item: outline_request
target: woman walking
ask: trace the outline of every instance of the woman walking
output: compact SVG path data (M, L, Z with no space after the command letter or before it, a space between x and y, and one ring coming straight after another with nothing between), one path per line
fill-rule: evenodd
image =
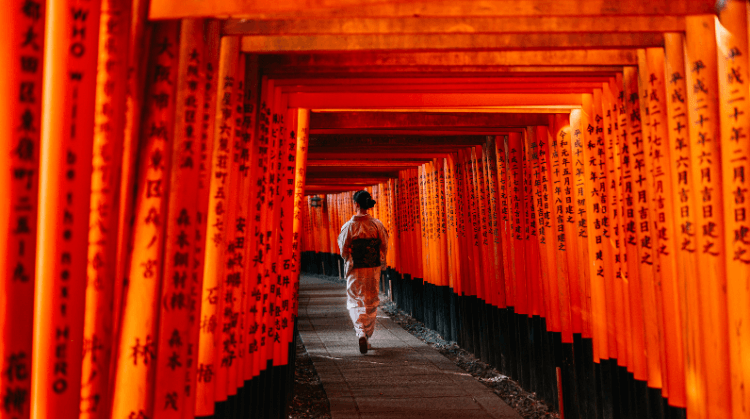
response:
M387 250L388 234L382 223L377 219L369 215L366 211L376 204L369 192L363 190L355 193L353 198L357 212L351 219L342 226L338 241L341 255L345 262L345 274L347 282L347 306L359 343L360 352L365 355L369 346L368 341L374 331L377 309L379 305L379 284L381 269L385 267Z

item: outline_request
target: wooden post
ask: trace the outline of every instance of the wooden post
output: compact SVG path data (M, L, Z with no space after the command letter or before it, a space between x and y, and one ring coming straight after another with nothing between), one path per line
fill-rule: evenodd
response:
M132 231L132 242L133 250L128 272L129 283L123 297L118 353L115 370L112 416L117 417L126 417L131 414L153 415L154 402L153 398L155 366L157 356L158 324L161 296L165 216L167 212L167 203L173 134L176 79L180 27L179 22L165 22L157 25L153 33L152 42L155 47L150 52L149 67L149 83L146 105L149 115L143 126L142 134L146 139L139 150L139 165L137 179L136 207L134 211L135 221Z
M109 390L114 338L114 293L117 275L118 225L120 190L115 186L120 185L125 120L131 14L132 2L128 0L102 1L99 41L93 155L93 172L91 190L91 205L88 256L88 267L84 332L84 355L82 369L81 406L81 418L109 418L111 406Z
M33 139L41 129L39 176L39 201L34 308L34 340L31 370L31 417L68 418L79 416L87 263L86 249L88 241L97 62L100 3L71 0L48 3L47 8L35 9L33 2L22 9L33 15L25 18L20 53L12 61L21 60L22 68L43 70L45 83L37 85L31 71L27 83L11 94L22 102L38 100L37 92L42 91L42 116L40 121L37 106L20 106L10 126ZM13 174L19 177L14 189L25 186L24 196L34 188L33 161ZM22 331L20 345L27 345ZM34 249L30 242L26 250L31 253ZM44 60L37 54L44 50ZM18 357L20 369L24 360ZM46 17L46 27L40 21ZM25 320L19 324L29 326ZM28 53L29 59L22 58Z
M730 379L732 398L732 411L734 419L750 417L750 348L750 295L747 285L750 277L750 255L748 248L750 237L745 215L749 208L745 202L746 187L745 174L750 175L750 151L748 147L748 136L750 132L750 116L747 84L750 77L748 54L748 8L746 2L730 0L720 14L720 23L716 27L718 62L718 75L722 169L726 255L726 289L728 318Z
M729 358L729 331L726 306L727 302L727 279L725 247L724 200L721 194L723 186L721 167L720 118L730 118L730 115L719 114L719 95L715 19L714 15L686 16L686 72L690 151L693 179L695 186L692 196L696 222L694 231L698 261L699 283L699 303L697 309L700 314L702 354L706 367L706 378L703 396L706 400L708 416L731 417L732 402L730 364L725 361ZM740 116L741 108L732 108L737 110L736 116Z
M0 165L5 169L0 172L0 188L5 205L0 206L0 290L0 367L5 373L0 376L0 391L10 402L5 410L0 410L0 417L13 417L28 419L31 413L32 375L32 342L33 338L38 224L37 217L39 209L38 192L42 123L44 48L46 1L39 1L22 8L19 2L0 16L0 30L5 41L0 49L0 61L7 72L0 82ZM27 33L37 36L30 42L26 42Z
M234 125L232 100L235 93L234 79L239 53L238 40L230 37L223 37L221 43L216 82L217 99L215 109L209 109L216 114L213 138L211 173L209 180L209 194L203 281L201 295L200 332L197 367L197 382L195 415L200 416L212 415L214 411L214 402L226 400L226 375L220 376L218 367L221 363L220 345L221 326L220 293L225 264L225 228L227 224L226 213L228 209L227 196L231 190L232 180L229 164L230 142L234 130L226 128Z

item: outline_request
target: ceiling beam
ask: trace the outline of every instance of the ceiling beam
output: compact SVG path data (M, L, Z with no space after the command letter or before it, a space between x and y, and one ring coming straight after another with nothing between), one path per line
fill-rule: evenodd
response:
M664 43L663 34L649 32L647 33L552 33L504 34L433 34L339 35L307 35L243 36L241 45L242 51L249 53L320 52L351 51L467 51L487 50L564 49L578 48L587 49L662 47Z
M386 157L382 160L376 160L372 159L366 160L340 160L335 159L319 160L308 160L307 165L308 169L318 167L322 168L333 167L353 167L376 168L411 168L431 161L431 159L396 160Z
M642 16L533 16L495 17L421 17L383 18L373 17L353 18L307 19L303 16L291 19L262 20L258 19L230 19L224 22L222 30L224 35L260 35L264 36L328 34L332 35L439 34L536 33L589 33L684 32L685 27L684 18L676 16L649 15Z
M339 179L343 179L355 181L359 179L388 178L398 177L398 169L394 170L372 172L374 171L354 170L350 167L333 170L319 171L308 171L306 177L306 182L311 184L320 179L330 179L334 178Z
M392 135L419 136L424 137L443 136L450 135L454 136L477 135L500 135L507 134L511 132L519 132L524 128L520 127L490 127L472 128L462 127L453 129L447 128L434 129L412 128L407 128L401 129L397 128L389 129L358 129L354 128L346 129L317 129L309 131L310 135L367 135L371 136ZM561 113L559 109L553 113Z
M409 66L554 66L612 66L637 65L637 51L632 49L564 49L560 50L487 51L443 52L360 52L344 54L333 54L329 53L307 54L267 55L262 57L262 64L264 68L272 69L278 67L340 67Z
M409 147L465 147L486 142L486 136L434 136L382 135L378 136L370 135L310 135L308 145L308 149L312 152L313 149L324 147L338 147L342 149L351 147L358 148L362 148L364 153L369 147L396 147L403 150Z
M296 93L288 94L288 107L293 108L318 109L338 109L355 108L360 109L406 107L416 108L429 107L487 107L494 106L499 107L506 106L580 108L581 100L581 94L551 94L535 93L521 94L499 93L399 93L353 93L341 92L339 93Z
M623 1L601 0L488 0L466 1L444 0L317 0L312 2L308 0L225 0L221 1L189 0L151 0L149 14L150 19L164 19L210 17L229 18L227 17L268 19L279 18L291 18L304 15L310 18L353 17L414 17L421 16L444 17L495 16L593 16L654 15L682 15L716 13L715 0L685 0L673 1L635 0Z
M310 118L310 130L327 129L356 129L379 128L395 128L399 129L441 127L449 128L468 127L524 127L532 125L546 125L549 120L548 115L532 114L485 113L432 113L378 112L312 112Z
M428 160L445 157L451 153L444 152L426 151L404 152L400 150L396 152L392 151L370 150L365 153L361 151L357 152L345 151L330 151L332 150L318 151L310 150L308 154L308 158L314 160L326 160L324 159L339 160L366 161L374 160L395 159L423 159Z
M376 177L360 178L326 178L306 179L306 185L334 185L341 186L345 185L349 186L364 185L371 185L386 181L393 177L381 176Z
M604 76L613 76L618 73L622 73L623 65L613 65L593 64L588 66L572 65L430 65L377 65L373 64L365 65L343 65L317 66L311 67L303 65L299 66L288 66L272 64L262 67L263 74L275 79L305 77L309 79L320 78L380 77L397 75L401 77L432 77L439 76L443 77L494 76L529 74L539 75L548 74L590 74ZM267 61L269 56L275 59L279 55L260 55L261 60Z

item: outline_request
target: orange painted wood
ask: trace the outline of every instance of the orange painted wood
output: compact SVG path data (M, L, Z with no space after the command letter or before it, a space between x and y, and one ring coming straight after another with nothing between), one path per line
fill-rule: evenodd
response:
M190 295L197 295L195 305L191 307L195 314L189 318L190 329L187 341L188 348L186 362L188 366L185 373L184 388L185 403L182 410L182 418L187 419L194 417L196 406L196 399L198 383L198 362L201 333L207 325L201 316L203 304L209 302L202 298L204 294L203 284L205 256L205 250L209 244L207 233L208 229L207 220L209 208L212 169L213 145L215 136L214 125L216 118L216 94L219 83L217 77L220 49L220 40L217 22L204 22L205 44L199 72L204 86L203 102L199 103L200 127L195 129L201 134L195 146L201 153L193 159L198 166L197 191L198 196L194 221L195 235L193 254L193 262L190 275ZM206 372L204 367L202 379L206 378Z
M703 357L706 367L705 398L708 414L731 418L732 402L730 364L724 361L729 358L729 331L727 307L727 275L725 255L725 236L724 200L721 195L723 184L721 173L720 119L715 17L711 15L686 17L686 74L691 167L695 189L692 196L696 220L695 231L699 278L699 310L701 322ZM730 116L721 114L722 119Z
M10 115L15 119L9 125L21 136L30 136L32 141L41 132L39 147L39 187L33 331L34 341L30 370L32 385L30 401L32 417L64 418L79 416L87 262L92 164L100 4L65 0L36 8L34 3L15 6L28 16L22 17L10 10L12 18L18 19L18 32L23 31L19 54L12 62L21 62L21 69L30 66L44 73L44 82L37 84L31 74L26 75L29 84L19 86L11 95L20 101ZM21 165L14 174L19 184L34 188L36 175ZM17 378L19 369L24 367L23 353L18 353L18 366L13 366ZM21 331L19 344L24 345L27 334ZM41 103L42 117L40 121L36 105ZM33 253L33 243L29 243L28 251ZM19 325L30 326L22 318ZM21 139L13 134L11 142ZM8 357L3 359L3 364L12 360ZM29 14L38 16L31 20Z
M590 326L593 339L594 360L609 359L608 349L606 283L612 279L611 262L609 258L605 259L605 234L606 227L602 223L602 212L607 209L606 188L606 180L604 176L604 142L601 124L602 117L595 113L595 99L599 99L599 106L601 106L601 90L599 94L583 95L582 102L580 130L581 130L582 153L580 157L584 171L583 182L586 216L586 235L589 252L588 267L591 293L590 308Z
M199 104L204 100L205 86L200 79L200 70L205 49L203 21L190 20L181 22L179 43L174 50L176 58L174 83L176 87L175 98L175 115L172 146L164 153L170 153L171 169L165 180L169 182L169 193L162 223L165 227L163 274L160 288L157 293L160 310L158 317L158 336L155 340L156 356L154 398L155 408L153 414L154 418L182 418L185 406L194 404L194 399L184 395L185 380L190 372L187 365L191 325L191 317L197 321L198 310L193 309L200 299L198 289L191 286L192 249L197 246L203 248L202 244L195 243L194 225L198 202L195 186L198 182L199 170L193 144L201 135ZM200 86L193 91L189 87L191 81Z
M109 387L113 349L114 292L117 275L117 266L119 189L115 185L120 185L127 91L129 41L132 1L102 1L100 22L93 155L92 167L91 204L88 256L89 263L87 279L84 333L84 354L82 371L80 418L109 418L111 408Z
M528 127L523 136L523 173L524 179L523 183L525 223L524 230L525 253L527 268L527 300L529 317L536 316L544 316L543 305L544 298L541 285L541 263L537 232L537 226L534 207L534 196L532 187L533 181L532 144L536 138L535 127Z
M559 172L559 178L554 187L559 189L560 198L556 198L556 211L558 232L564 232L564 240L558 240L558 249L564 251L567 268L567 276L563 277L566 281L562 283L568 288L571 319L571 328L573 333L583 333L582 314L583 308L581 290L577 252L577 226L575 221L574 182L573 156L571 147L572 137L571 128L568 115L556 114L554 123L556 139L552 144L558 155L558 166L552 169Z
M643 290L645 322L645 334L647 350L648 385L653 388L661 388L663 396L668 396L668 383L666 379L665 340L664 339L664 302L659 269L657 211L655 171L648 169L655 166L655 157L652 147L653 136L649 105L650 95L649 69L646 60L646 50L639 50L638 80L640 124L642 128L642 145L643 167L639 169L639 181L645 169L647 181L639 183L639 195L645 190L647 198L647 205L641 205L640 212L644 208L648 208L648 216L650 220L649 231L639 228L639 249L641 253L641 266L644 273L641 277ZM652 259L651 264L646 263L643 258L650 253ZM636 169L640 162L636 159ZM639 218L644 219L643 215L639 213ZM655 128L660 128L658 123Z
M119 185L118 232L116 284L114 290L114 321L115 329L120 329L122 308L124 303L123 296L125 289L125 279L128 274L130 260L133 211L135 206L134 202L135 198L132 192L135 187L137 172L136 162L139 157L138 145L140 140L142 119L142 111L145 105L148 60L151 43L151 35L152 27L146 25L148 9L148 2L143 0L132 0L131 17L131 25L129 33L128 67L138 70L128 72L126 100L126 107L121 172L121 181ZM115 331L113 347L119 347L119 332Z
M525 223L523 174L523 138L521 134L511 133L507 139L508 167L509 208L511 225L510 252L510 258L512 278L511 278L514 294L514 304L515 312L521 314L528 314L527 277L527 269L525 255L524 231Z
M506 145L507 141L505 136L495 136L495 151L498 174L498 196L500 204L499 226L502 246L502 263L505 268L503 274L503 281L505 285L505 300L506 306L514 306L515 296L512 280L512 271L510 251L511 231L511 211L509 202L510 188L510 184L508 180L508 154Z
M550 141L549 126L541 125L536 127L537 168L534 175L534 186L533 190L536 200L537 228L539 239L539 249L542 268L541 274L545 293L547 330L555 332L562 332L560 298L558 279L558 271L556 259L555 237L556 231L553 225L554 197L553 193L550 148ZM532 162L534 158L532 153Z
M706 417L705 402L703 398L706 368L702 358L700 317L696 309L698 305L698 273L696 252L695 219L696 214L692 207L691 194L696 187L693 179L690 152L691 146L688 129L688 110L686 72L684 57L684 36L680 34L668 34L665 44L666 94L669 99L667 103L668 133L673 191L675 243L676 271L677 278L684 278L680 283L680 309L683 321L682 325L686 406L688 416L699 418Z
M627 196L632 196L632 180L628 190L627 181L627 171L630 160L629 148L625 147L625 141L629 135L628 122L629 118L626 106L627 101L624 89L622 74L618 74L610 83L616 106L615 117L617 132L616 140L618 144L616 166L619 170L618 199L621 215L619 219L619 226L621 242L620 255L621 260L619 276L623 301L624 323L624 330L623 337L625 341L626 355L622 365L626 367L631 374L634 370L634 340L631 295L631 286L630 279L635 278L638 273L637 268L634 275L630 273L633 269L630 265L636 263L635 258L629 256L629 250L638 243L627 230L627 224L630 220L631 214L627 212L629 206ZM635 326L642 325L642 322L637 322Z
M667 5L655 4L642 0L614 4L600 0L593 1L585 5L569 0L550 3L542 0L527 0L511 4L486 2L459 4L447 1L415 2L404 2L400 1L384 3L372 1L328 0L311 5L301 1L279 3L265 0L249 4L242 1L232 1L213 7L199 3L191 3L189 7L166 0L158 0L152 5L150 18L155 19L189 17L240 15L250 17L288 17L299 16L302 11L309 18L325 18L334 16L351 17L377 16L390 17L410 17L416 15L449 17L472 16L582 16L591 16L646 15L708 13L714 11L714 3L706 0L691 0Z
M647 49L646 54L649 87L648 102L648 116L651 134L646 144L653 159L653 192L656 235L656 255L658 264L657 275L661 285L663 305L663 332L664 348L662 356L665 364L666 394L671 405L685 408L685 384L683 342L683 312L681 304L683 293L678 274L677 257L678 236L675 223L670 222L670 213L676 218L677 204L674 200L675 185L672 176L674 171L673 158L678 150L669 146L669 122L668 107L669 99L666 88L669 75L666 71L664 49Z
M748 208L744 201L743 187L745 183L744 173L750 173L750 167L746 135L750 130L750 114L740 114L740 110L747 109L747 88L745 82L750 76L748 69L748 7L744 2L730 1L720 15L720 23L716 25L721 145L724 212L727 286L726 290L729 337L729 357L732 400L732 414L735 419L750 416L750 368L750 360L747 354L750 347L750 292L747 285L750 277L750 256L748 249L747 229L743 215Z
M214 402L226 399L226 373L220 371L221 359L221 334L222 326L221 307L223 300L220 296L225 266L227 215L229 204L227 196L232 190L231 166L229 165L232 130L225 127L234 125L232 103L235 87L233 81L228 79L236 73L236 63L239 52L235 41L225 37L221 42L216 84L217 99L215 110L215 118L211 173L209 187L209 196L203 283L201 295L202 300L200 317L201 327L197 372L196 406L195 414L203 416L213 414L214 410Z
M585 186L586 182L584 160L585 126L589 125L583 109L576 109L571 111L569 119L571 139L570 143L571 149L573 193L573 204L574 218L576 226L575 233L576 260L579 261L578 268L578 283L581 305L581 314L582 338L592 338L591 323L591 292L590 279L591 267L588 246L587 215Z
M608 324L607 329L609 346L608 351L612 359L616 358L619 366L625 365L627 357L626 344L623 330L625 326L625 311L623 293L622 273L623 259L621 253L623 247L621 235L622 229L621 225L622 213L619 199L621 178L620 173L620 144L618 140L619 131L617 103L609 83L602 83L602 106L604 137L606 156L607 199L609 200L609 244L612 249L612 281L609 287L612 305L609 311Z
M32 410L32 343L33 339L38 225L37 217L39 209L38 193L42 123L44 42L46 1L35 2L36 7L24 8L18 3L0 17L0 30L5 41L0 49L0 61L7 72L0 82L0 118L2 129L0 137L0 167L6 168L0 174L0 188L5 205L0 206L0 290L0 366L5 373L0 376L0 393L8 397L9 403L0 410L0 417L29 418ZM34 43L24 43L27 29L38 36Z
M277 246L278 259L276 268L280 272L276 287L281 287L281 293L277 297L274 324L280 337L279 348L274 359L274 366L284 365L288 363L289 344L293 338L294 323L291 316L292 280L292 254L294 199L294 183L297 166L297 139L296 128L298 113L296 109L288 109L284 121L286 126L281 137L280 153L283 157L280 162L280 177L277 198L280 209ZM333 216L330 231L335 234L338 223L336 219L338 215L334 198L331 207ZM333 238L330 253L335 253L337 247L336 240Z
M598 320L604 322L604 331L607 336L600 339L600 359L617 359L616 331L618 299L615 295L615 256L619 257L619 250L616 246L615 218L618 213L612 183L612 175L608 169L612 164L609 160L611 145L610 141L611 125L609 114L611 106L604 88L594 90L590 121L591 128L587 127L585 132L590 132L590 142L585 145L591 156L587 161L589 176L596 189L597 195L593 197L590 208L594 218L589 231L593 231L594 245L589 240L590 245L599 248L595 254L595 262L601 257L601 263L602 269L596 268L592 281L600 281L603 289L603 307L600 306L600 311L605 317Z
M492 254L491 255L494 264L493 291L493 303L496 307L503 308L506 306L505 295L505 267L503 263L503 250L501 225L502 221L502 205L500 197L500 190L497 160L496 136L488 136L487 141L484 147L486 169L488 174L488 198L490 202L490 213Z
M114 383L113 416L137 415L141 412L152 416L154 407L154 383L158 346L158 317L161 305L161 282L163 275L165 231L170 183L171 150L174 133L175 101L178 62L180 26L178 22L158 24L154 29L151 42L159 47L150 50L147 97L148 118L144 121L142 135L147 140L139 149L139 160L145 163L139 166L134 214L135 218L131 239L133 249L129 265L128 286L123 295L119 344Z
M569 138L569 129L566 116L550 116L550 126L549 139L551 158L550 162L551 180L551 187L553 195L553 218L554 246L556 250L558 291L559 295L562 331L562 342L567 343L573 343L573 333L580 333L580 308L579 310L577 326L574 326L573 306L574 307L570 284L570 278L577 271L571 270L570 251L570 240L573 240L570 229L565 227L571 223L566 222L566 215L565 176L565 166L561 163L564 158L569 159L569 153L565 154L563 144L565 138ZM570 185L569 176L566 184Z

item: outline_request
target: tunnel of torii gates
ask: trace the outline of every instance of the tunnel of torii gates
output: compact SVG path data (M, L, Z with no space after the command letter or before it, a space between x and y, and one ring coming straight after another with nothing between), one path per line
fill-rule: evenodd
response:
M373 211L390 232L388 260L382 286L400 307L535 392L566 418L750 418L750 180L750 131L747 3L743 1L588 0L463 1L459 0L183 1L165 0L9 0L0 18L2 78L0 84L0 230L1 418L101 418L284 417L292 389L299 272L341 275L335 236L353 212L351 192L367 187L379 202Z

